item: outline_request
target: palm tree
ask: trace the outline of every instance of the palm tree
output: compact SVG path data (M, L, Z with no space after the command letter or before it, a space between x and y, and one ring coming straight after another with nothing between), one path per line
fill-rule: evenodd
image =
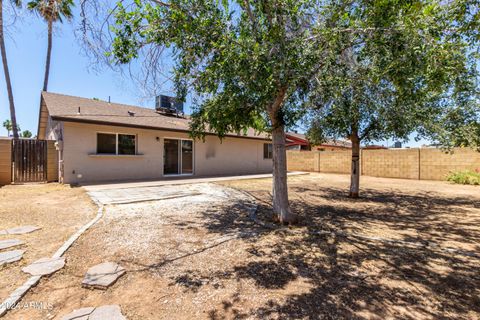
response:
M8 65L5 45L4 32L3 9L3 0L0 0L0 50L1 54L4 73L5 81L6 81L9 104L11 119L11 124L14 138L17 139L19 138L18 131L18 127L16 119L15 108L14 102L13 93ZM21 4L20 0L13 0L14 5L19 7Z
M7 131L7 137L11 136L10 135L10 131L12 130L12 124L11 120L6 120L3 122L3 126Z
M52 43L53 23L58 21L63 23L62 17L66 17L69 21L73 16L72 12L72 8L74 4L73 0L32 0L27 5L28 9L36 12L40 16L47 22L48 30L48 37L47 52L45 70L44 80L43 91L47 91L48 86L50 63L51 57Z
M7 134L8 138L10 136L10 132L13 131L13 126L11 120L5 120L3 123L3 127L7 130ZM20 128L18 124L17 123L16 128L17 132L20 131Z

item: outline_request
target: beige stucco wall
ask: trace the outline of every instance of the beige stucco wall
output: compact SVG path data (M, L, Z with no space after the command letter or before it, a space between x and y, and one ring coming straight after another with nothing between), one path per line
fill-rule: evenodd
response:
M63 126L63 137L64 183L70 183L138 179L163 179L163 138L189 138L186 133L98 125L65 122ZM194 176L235 175L272 172L272 160L263 159L263 145L265 141L240 138L225 138L222 142L217 136L207 136L205 142L199 141L194 142ZM139 156L96 156L96 132L104 132L133 134L137 135L137 147ZM159 136L159 142L155 138ZM82 177L78 178L79 173Z

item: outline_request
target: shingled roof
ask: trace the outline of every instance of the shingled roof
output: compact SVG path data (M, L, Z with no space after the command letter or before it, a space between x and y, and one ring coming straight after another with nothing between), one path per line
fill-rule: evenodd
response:
M351 148L352 145L350 141L345 140L341 139L329 139L322 143L318 146L331 146L336 147ZM305 135L305 134L296 133L294 132L287 132L286 134L288 139L290 135L291 137L296 139L303 140L307 143L308 143L308 141Z
M70 122L76 122L140 128L149 129L159 129L169 131L188 132L190 119L171 116L167 116L159 113L154 109L103 101L48 92L41 92L42 99L41 106L39 124L39 137L42 129L46 124L45 114L51 116L52 120ZM253 129L249 129L246 135L232 133L226 135L230 137L237 137L270 140L269 136L264 133L256 133ZM42 125L42 118L45 123Z

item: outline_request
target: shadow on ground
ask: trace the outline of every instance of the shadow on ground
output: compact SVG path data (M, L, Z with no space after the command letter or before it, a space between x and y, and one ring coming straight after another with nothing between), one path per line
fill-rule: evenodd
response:
M444 319L475 319L480 313L480 288L479 259L442 251L436 246L457 245L479 252L480 205L478 199L440 197L429 193L406 194L364 190L362 199L354 200L346 198L344 190L333 188L321 188L321 191L303 186L291 186L291 208L302 216L301 226L292 229L280 228L273 231L262 228L252 223L245 214L241 214L244 204L240 203L226 208L213 208L204 213L204 227L211 233L226 235L238 232L251 232L251 236L242 237L242 241L248 244L249 259L227 267L216 274L203 274L192 269L172 281L185 286L186 290L197 291L203 284L206 277L220 282L248 280L254 283L263 298L262 306L246 310L238 305L242 303L242 292L237 292L222 303L222 307L209 310L210 319L219 319L229 315L239 319L252 317L265 318L345 319L388 318L417 319L421 318ZM258 217L265 220L271 220L270 195L267 191L251 192L259 201ZM346 236L341 234L368 234L372 236L408 241L423 244L417 248L400 243L377 241L370 239Z

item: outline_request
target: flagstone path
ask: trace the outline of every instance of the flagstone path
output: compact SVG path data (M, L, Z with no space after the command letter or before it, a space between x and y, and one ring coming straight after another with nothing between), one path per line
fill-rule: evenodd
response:
M49 275L59 270L64 267L65 263L65 257L60 257L58 258L42 258L34 262L26 267L22 268L22 272L28 273L34 276L38 276Z
M97 289L106 289L110 286L114 284L119 277L125 274L125 269L117 264L112 262L106 262L94 266L89 269L86 274L82 283L84 287L96 288Z
M14 250L12 251L0 252L0 266L2 266L5 264L14 262L19 261L22 257L25 251L26 250Z
M27 226L15 227L15 228L0 230L0 235L14 235L31 233L32 232L41 229L40 227L28 225Z
M8 239L4 240L0 240L0 250L1 250L13 247L24 244L24 242L18 239Z
M121 308L117 305L105 305L96 308L92 307L88 307L79 309L72 312L66 315L61 318L63 320L124 320L128 319L121 313Z

